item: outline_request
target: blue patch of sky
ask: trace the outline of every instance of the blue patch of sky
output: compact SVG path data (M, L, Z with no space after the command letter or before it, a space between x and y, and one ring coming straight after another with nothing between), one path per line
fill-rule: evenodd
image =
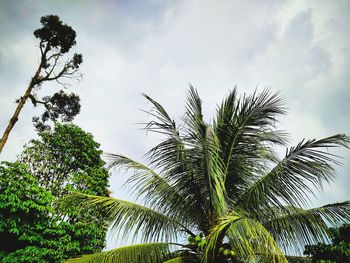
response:
M125 15L141 19L150 19L148 18L156 19L160 17L163 13L164 12L162 12L166 6L166 2L168 1L153 0L135 1L125 0L122 0L118 1L112 1Z

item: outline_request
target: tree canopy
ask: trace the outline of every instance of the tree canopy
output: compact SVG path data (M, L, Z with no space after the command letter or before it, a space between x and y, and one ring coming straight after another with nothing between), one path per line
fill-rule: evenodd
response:
M58 49L59 52L63 54L68 52L72 46L76 45L76 32L70 26L62 24L62 22L58 16L54 15L49 15L41 17L40 21L43 27L34 31L34 36L39 39L40 39L40 43L43 48L47 45L46 49L50 50L53 49Z
M75 208L63 205L61 199L64 195L76 192L108 196L108 173L104 166L98 144L92 136L73 124L62 124L56 123L54 130L39 132L39 139L33 140L27 145L16 163L4 163L0 168L0 251L3 257L1 262L61 262L68 258L82 254L99 252L104 248L108 222L103 211L99 212L96 207L81 211Z
M39 132L39 139L30 141L20 156L19 161L27 165L35 178L37 178L39 185L52 193L55 199L54 207L56 212L66 223L65 228L71 236L71 239L75 241L75 250L71 252L68 256L84 253L89 253L101 251L105 245L105 240L108 224L102 213L96 213L97 208L81 211L75 208L62 205L61 200L65 195L79 192L96 195L108 196L108 180L109 176L107 171L104 167L105 163L101 158L102 151L98 149L100 145L96 142L91 134L87 133L77 126L73 124L62 124L56 123L54 130Z
M275 147L287 147L288 137L286 133L276 128L278 117L286 113L283 101L278 94L273 94L268 90L250 95L238 96L236 88L230 92L218 107L214 119L209 122L205 121L202 110L202 102L196 90L190 87L185 105L186 111L179 126L161 105L147 95L144 96L153 106L149 113L153 119L144 127L148 131L162 135L164 139L147 153L147 166L120 154L109 154L109 167L116 172L133 171L126 184L130 187L137 203L114 198L80 194L71 195L70 200L80 203L80 207L101 206L108 214L112 229L121 235L136 235L143 243L74 259L69 262L245 262L249 261L274 262L287 262L285 255L289 248L299 249L306 244L328 240L330 233L327 225L337 227L350 218L350 201L309 209L302 208L309 203L309 197L315 190L321 190L324 183L330 182L335 177L335 166L339 164L337 157L327 151L336 147L349 147L350 139L345 135L339 134L320 139L303 140L294 147L287 148L285 155L280 158L275 151Z
M87 133L79 127L73 124L64 124L56 123L53 130L38 132L39 138L32 140L27 144L19 157L19 161L28 165L34 175L42 186L51 191L56 198L62 197L67 194L77 191L89 194L102 195L107 195L108 179L108 175L107 171L104 167L105 162L101 158L102 151L99 148L100 144L96 142L91 134Z

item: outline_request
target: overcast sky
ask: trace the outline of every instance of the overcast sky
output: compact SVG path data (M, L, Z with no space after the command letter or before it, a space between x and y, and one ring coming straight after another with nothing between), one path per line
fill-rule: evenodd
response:
M140 109L150 108L140 93L146 93L161 103L176 120L184 113L184 101L189 82L198 90L203 101L207 120L211 121L216 105L236 84L240 94L269 87L275 92L279 92L285 98L289 113L282 121L282 127L292 135L292 146L304 138L319 138L339 133L350 134L350 16L350 1L331 0L299 1L228 1L185 0L163 1L159 0L127 1L78 1L0 0L0 128L2 133L16 106L14 101L22 95L37 65L39 57L38 43L31 32L40 27L40 17L49 14L56 14L77 32L77 44L74 51L83 53L84 62L81 68L84 78L80 83L73 83L70 90L80 95L82 104L81 114L76 118L75 123L94 135L104 151L124 154L141 161L145 152L157 141L156 137L145 134L137 123L144 122L146 116ZM11 134L0 159L5 160L14 160L24 144L36 135L30 119L41 112L28 103L20 115L20 119ZM313 204L318 205L350 199L350 151L338 151L344 158L337 180L318 195ZM120 181L115 177L110 180L114 196L127 197L119 190Z

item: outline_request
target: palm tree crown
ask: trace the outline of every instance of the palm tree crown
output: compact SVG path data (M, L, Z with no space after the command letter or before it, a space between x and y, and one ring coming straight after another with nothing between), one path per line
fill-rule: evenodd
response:
M287 134L276 128L277 117L286 113L282 99L268 90L248 96L238 96L235 88L217 108L216 115L212 123L204 122L201 101L196 90L190 86L186 103L186 109L182 125L178 126L159 103L144 95L154 108L148 112L154 119L145 125L147 130L161 134L165 139L147 153L147 166L121 155L109 154L110 168L132 170L133 174L128 179L127 184L131 186L138 200L142 201L142 205L114 198L82 195L73 197L91 204L99 204L110 214L112 229L123 235L128 235L132 232L142 238L143 243L70 260L74 262L246 262L287 262L283 252L289 248L298 249L305 244L328 240L328 225L336 227L350 219L350 201L330 204L317 208L303 209L308 203L314 188L322 189L322 183L331 181L335 175L334 165L339 164L335 156L328 152L329 148L342 146L349 147L349 137L340 134L318 140L304 140L295 146L288 149L281 160L274 151L275 146L285 146L287 142ZM182 244L176 242L180 240L187 240Z

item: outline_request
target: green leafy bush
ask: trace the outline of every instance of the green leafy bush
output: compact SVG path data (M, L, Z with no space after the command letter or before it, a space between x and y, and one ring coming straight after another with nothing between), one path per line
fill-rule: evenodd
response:
M350 262L350 224L345 224L338 228L331 228L330 231L332 239L332 244L319 243L316 245L311 245L305 246L304 254L312 256L312 262L317 263L326 263L324 262L331 263L337 263Z
M38 181L30 172L27 166L18 162L14 163L4 162L0 164L0 232L1 240L0 244L1 256L1 262L55 262L60 261L64 258L61 249L69 239L54 215L55 213L51 205L54 197L49 191L38 185Z

